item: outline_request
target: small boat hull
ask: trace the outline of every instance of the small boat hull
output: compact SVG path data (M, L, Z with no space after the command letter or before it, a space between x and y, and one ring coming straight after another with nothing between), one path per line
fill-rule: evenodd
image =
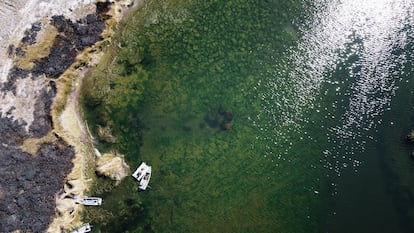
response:
M89 223L87 223L74 230L69 233L83 233L90 232L92 227Z
M148 186L151 176L152 170L151 166L149 166L144 162L141 163L141 164L132 175L139 183L139 190L146 190L146 189Z
M148 186L151 176L152 168L151 169L150 165L145 173L144 177L140 180L139 189L142 190L146 190L146 189Z
M149 166L144 162L141 163L141 164L135 171L132 175L133 177L139 181L144 177L145 173L146 169L147 170Z
M80 204L90 206L98 206L102 205L102 198L96 197L87 197L83 198L75 198L75 202L76 204Z

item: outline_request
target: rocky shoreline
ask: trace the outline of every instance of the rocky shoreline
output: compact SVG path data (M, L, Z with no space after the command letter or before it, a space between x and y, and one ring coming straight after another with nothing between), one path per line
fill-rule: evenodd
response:
M0 89L0 232L57 232L70 229L80 223L79 214L81 210L77 210L68 195L82 193L88 186L85 182L88 178L85 171L89 144L84 127L78 116L77 103L79 84L86 67L98 61L100 51L97 44L111 35L111 26L119 22L124 10L135 3L132 1L98 2L91 1L86 7L75 3L80 1L70 1L70 7L77 6L82 9L75 20L62 14L45 15L38 21L33 22L23 33L20 41L13 43L12 39L5 40L1 37L3 44L8 43L3 62ZM27 5L33 4L34 0L26 2ZM67 12L76 12L71 7ZM18 35L9 37L15 39Z

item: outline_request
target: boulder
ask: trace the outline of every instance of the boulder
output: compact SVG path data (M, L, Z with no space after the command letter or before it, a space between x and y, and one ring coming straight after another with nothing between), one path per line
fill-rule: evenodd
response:
M128 174L130 169L129 167L124 160L123 156L121 155L117 155L117 153L106 153L99 157L98 160L96 170L97 174L102 175L108 177L113 180L118 182L125 178Z

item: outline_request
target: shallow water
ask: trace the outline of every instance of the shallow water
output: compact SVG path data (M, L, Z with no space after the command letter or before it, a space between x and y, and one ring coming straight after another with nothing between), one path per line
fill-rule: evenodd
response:
M142 198L152 230L160 232L413 232L412 218L414 163L409 160L410 146L404 143L404 137L413 125L411 80L412 74L413 17L414 3L401 0L361 1L263 1L257 2L236 0L226 1L171 1L147 2L123 29L123 38L118 38L124 50L135 51L142 57L139 64L149 74L138 110L130 111L126 115L137 116L145 127L142 133L142 147L129 142L127 134L123 135L124 152L131 163L135 165L142 159L154 167L149 192L135 194ZM134 58L129 57L112 64L133 64ZM129 225L118 232L135 229L134 221L124 220ZM112 195L128 192L124 189L115 189Z

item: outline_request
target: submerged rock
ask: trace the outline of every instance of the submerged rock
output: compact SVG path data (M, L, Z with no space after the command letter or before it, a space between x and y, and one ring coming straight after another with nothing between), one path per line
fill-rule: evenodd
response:
M224 130L230 130L232 127L231 123L227 122L225 122L221 125L221 129Z
M204 118L205 123L212 128L217 128L218 126L221 130L225 131L230 130L232 127L231 121L232 123L234 116L233 112L229 110L222 107L218 107L217 111L213 110L208 111Z
M412 130L406 137L407 141L411 143L414 143L414 130Z
M115 136L113 136L111 128L108 126L104 127L99 125L97 127L97 133L100 141L102 141L108 143L115 143L117 140Z

